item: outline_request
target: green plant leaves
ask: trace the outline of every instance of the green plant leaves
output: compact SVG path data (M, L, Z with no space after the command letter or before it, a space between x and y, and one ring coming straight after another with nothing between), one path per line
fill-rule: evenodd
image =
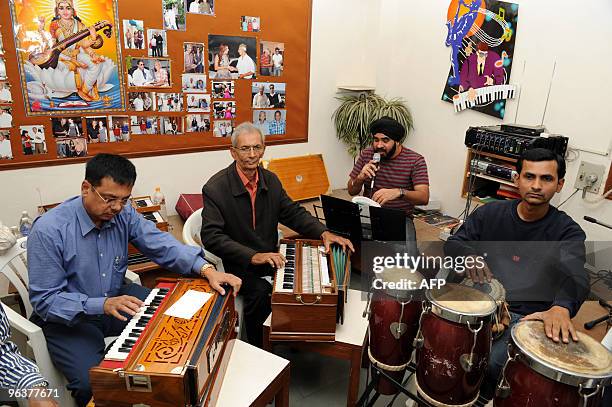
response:
M397 120L405 127L408 134L413 127L413 119L410 111L401 98L395 98L387 100L373 93L362 93L358 95L348 95L337 97L341 104L335 111L332 116L336 130L336 134L338 139L347 145L349 154L350 153L354 159L369 143L369 127L370 123L379 118L384 116L388 116Z

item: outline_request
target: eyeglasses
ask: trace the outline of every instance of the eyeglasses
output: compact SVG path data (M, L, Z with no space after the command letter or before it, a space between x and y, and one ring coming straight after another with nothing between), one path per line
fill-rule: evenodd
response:
M105 198L100 195L100 194L92 184L92 188L103 202L107 205L109 206L113 206L114 204L118 204L123 207L124 206L129 202L130 198L131 197L123 198L125 199L115 198Z
M250 153L252 151L256 153L260 153L264 150L264 146L262 145L257 145L253 146L231 147L241 153L246 154Z

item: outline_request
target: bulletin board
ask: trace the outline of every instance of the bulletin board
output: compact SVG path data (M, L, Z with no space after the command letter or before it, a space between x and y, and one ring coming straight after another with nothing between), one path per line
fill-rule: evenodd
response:
M266 145L308 142L310 43L312 1L244 0L0 0L0 35L0 170L67 164L87 161L88 157L104 152L136 157L188 153L229 148L231 131L241 122L262 120L258 125L266 134ZM255 66L254 76L248 77L249 59Z

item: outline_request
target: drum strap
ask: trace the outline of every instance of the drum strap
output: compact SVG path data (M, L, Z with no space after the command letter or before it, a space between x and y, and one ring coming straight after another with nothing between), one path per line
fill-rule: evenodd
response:
M409 362L398 366L388 365L379 361L372 355L370 346L368 346L368 356L371 363L384 370L389 371L399 371L403 370L408 366Z

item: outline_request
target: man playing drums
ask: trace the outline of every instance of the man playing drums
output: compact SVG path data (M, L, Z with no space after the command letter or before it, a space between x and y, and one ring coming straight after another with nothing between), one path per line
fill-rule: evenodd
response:
M483 256L485 262L473 262L485 266L466 269L468 277L477 282L491 281L494 275L506 288L511 318L510 327L520 320L541 320L547 337L553 341L568 343L571 336L574 341L579 340L571 319L577 312L589 292L588 277L584 271L585 253L584 243L586 236L580 226L565 213L550 205L550 200L564 186L565 160L550 150L536 148L526 151L519 159L516 166L518 174L515 179L521 198L520 200L494 202L478 208L467 220L455 235L450 237L445 246L445 252L455 257ZM507 344L510 337L510 328L493 344L488 369L480 394L490 400L493 396L496 383L507 356Z

